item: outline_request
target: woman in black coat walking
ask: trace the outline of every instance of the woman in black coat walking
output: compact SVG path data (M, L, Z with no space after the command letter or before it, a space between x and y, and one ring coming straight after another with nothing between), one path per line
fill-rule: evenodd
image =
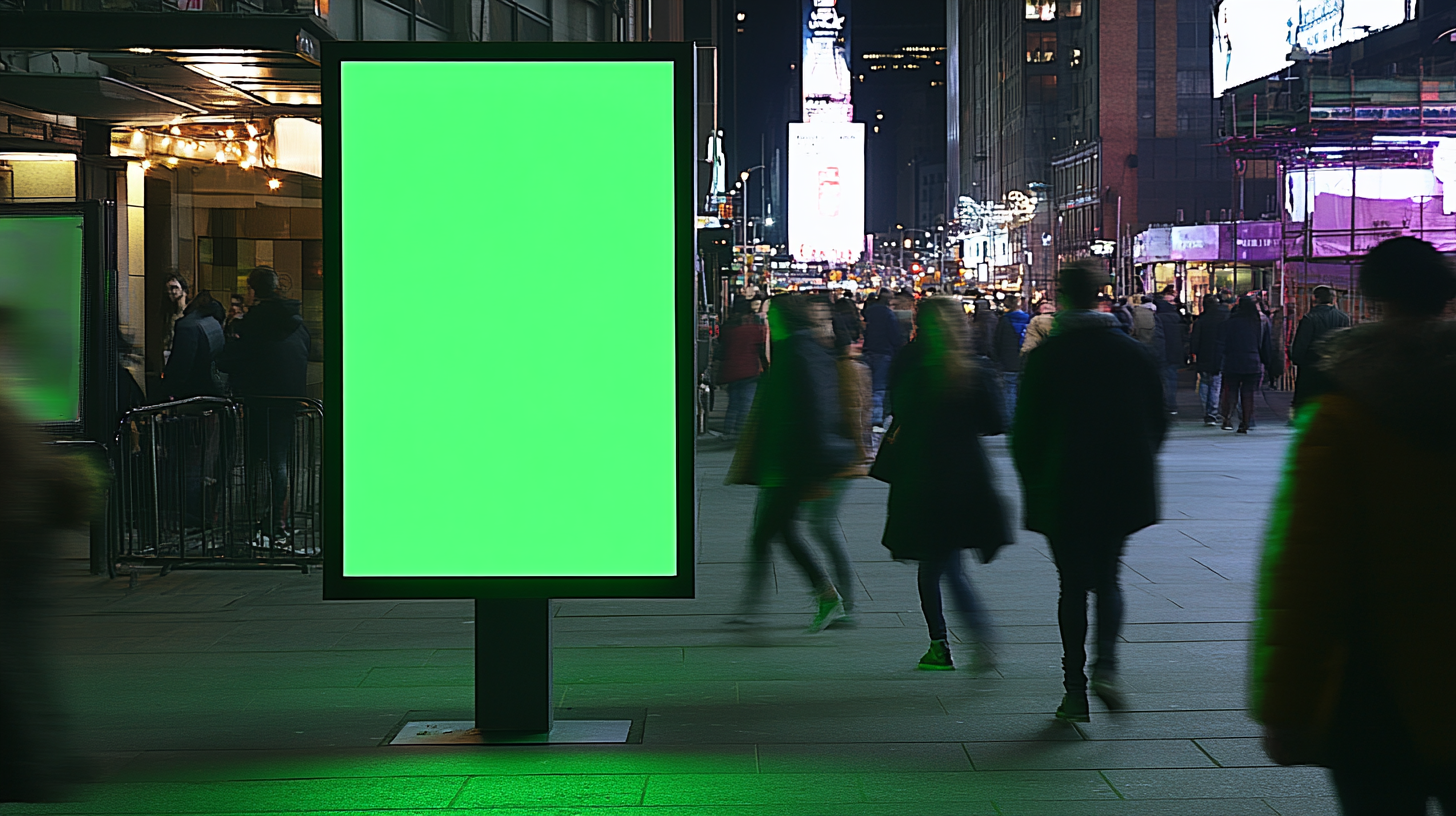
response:
M1217 353L1222 358L1221 387L1222 430L1233 430L1232 415L1235 397L1240 400L1241 408L1240 424L1237 432L1247 434L1253 418L1254 400L1261 378L1262 369L1271 364L1274 356L1270 326L1261 318L1257 305L1251 296L1241 296L1231 317L1219 326L1217 334Z
M1005 508L994 488L990 466L977 435L1003 433L1002 400L994 377L980 369L967 352L969 327L958 301L947 297L923 300L918 313L916 337L895 359L890 376L890 390L897 412L870 475L891 484L886 525L882 541L896 560L917 560L919 595L931 642L918 667L929 670L953 669L940 586L944 578L974 640L972 667L980 672L994 667L994 657L988 646L993 637L990 622L962 569L961 550L976 547L983 563L990 561L997 549L1011 540ZM961 509L966 494L990 499L978 522L969 524Z

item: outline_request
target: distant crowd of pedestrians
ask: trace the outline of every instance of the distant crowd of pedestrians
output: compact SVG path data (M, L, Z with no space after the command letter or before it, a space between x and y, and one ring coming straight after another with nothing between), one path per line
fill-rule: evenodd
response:
M1106 270L1076 263L1059 271L1056 301L1025 310L1017 296L964 308L960 298L877 291L860 306L839 293L736 300L722 334L715 376L730 390L726 432L737 444L726 482L759 487L750 533L751 568L735 624L750 624L761 605L773 546L785 547L817 602L809 632L854 622L853 570L836 515L851 478L867 476L890 485L881 542L895 560L913 562L929 643L917 666L928 671L955 669L942 597L945 588L964 622L973 673L997 667L997 629L967 575L961 553L971 549L983 565L1014 540L1010 515L981 438L1005 433L1022 492L1020 527L1046 536L1060 587L1056 607L1063 654L1060 720L1088 722L1090 693L1113 712L1128 705L1117 658L1124 607L1117 573L1128 536L1159 521L1158 456L1178 406L1178 372L1192 362L1204 424L1247 433L1254 425L1254 398L1262 381L1284 375L1280 333L1255 297L1212 291L1190 321L1171 286L1136 303L1106 295ZM1298 366L1294 452L1273 511L1260 582L1253 659L1253 714L1266 728L1266 749L1277 763L1327 765L1348 814L1419 814L1431 795L1455 812L1456 751L1443 734L1456 716L1441 705L1456 669L1454 651L1439 645L1456 630L1456 531L1432 512L1456 494L1450 456L1456 452L1456 324L1440 318L1456 295L1456 276L1447 260L1424 242L1403 238L1382 243L1364 260L1359 284L1384 319L1351 329L1329 286L1313 290L1314 307L1298 324L1287 357ZM1096 597L1094 648L1088 677L1088 592ZM810 538L833 565L824 569Z

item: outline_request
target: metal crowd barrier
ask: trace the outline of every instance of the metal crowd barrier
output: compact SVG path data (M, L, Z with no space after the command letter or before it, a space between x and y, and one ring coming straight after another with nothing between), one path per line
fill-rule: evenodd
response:
M239 401L210 397L197 397L134 409L123 417L110 449L115 480L108 510L109 572L148 565L161 567L163 574L182 567L298 567L307 572L322 561L322 403L298 398L250 398Z

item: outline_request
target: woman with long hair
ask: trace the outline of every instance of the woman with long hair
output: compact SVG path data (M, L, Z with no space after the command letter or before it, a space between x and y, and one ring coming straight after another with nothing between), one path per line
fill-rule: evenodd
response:
M1221 359L1221 410L1223 430L1233 430L1232 414L1236 397L1240 402L1241 412L1238 433L1247 434L1253 419L1255 398L1261 378L1261 372L1274 359L1271 333L1268 323L1262 319L1254 298L1246 295L1239 298L1232 315L1218 327L1216 348Z
M984 373L968 353L969 324L956 298L935 297L923 300L917 313L915 338L896 356L890 374L890 391L896 408L894 422L887 433L870 475L891 484L883 543L897 561L918 561L918 591L931 642L918 667L928 670L953 669L941 594L941 580L948 581L952 596L973 638L973 669L983 671L994 667L991 624L962 569L961 550L977 548L984 564L1011 538L1007 516L993 483L991 467L978 437L1004 432L1003 405L995 378ZM990 499L978 523L968 523L962 511L966 494Z

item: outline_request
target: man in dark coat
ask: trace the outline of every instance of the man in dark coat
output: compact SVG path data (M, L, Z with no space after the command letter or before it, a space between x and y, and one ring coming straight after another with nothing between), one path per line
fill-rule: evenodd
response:
M1158 521L1156 457L1167 426L1158 365L1143 346L1123 332L1113 316L1092 311L1107 272L1088 266L1072 266L1059 272L1059 297L1066 309L1058 315L1052 335L1026 356L1011 439L1012 455L1023 485L1025 528L1047 536L1061 581L1057 615L1062 639L1065 696L1056 716L1069 721L1088 721L1085 641L1087 630L1086 593L1097 593L1097 652L1091 688L1111 710L1123 705L1115 682L1117 642L1124 608L1116 574L1127 536ZM1119 440L1117 455L1104 455L1101 450L1108 439Z
M254 461L265 459L271 481L271 518L264 521L265 532L259 542L268 547L287 537L288 463L292 448L294 413L291 406L269 405L260 407L258 398L305 397L310 338L300 313L300 302L281 297L277 272L266 266L257 268L247 277L253 304L245 319L236 323L238 339L224 347L217 367L228 374L234 395L243 397L249 457Z
M220 396L224 393L216 365L216 360L225 345L221 322L223 315L221 306L203 291L187 305L182 316L174 325L173 346L164 369L162 383L169 399L182 399L198 396Z
M1165 407L1170 415L1177 415L1177 385L1178 371L1186 362L1185 338L1186 334L1180 310L1176 304L1177 290L1172 284L1163 289L1160 297L1154 301L1156 324L1153 350L1160 359L1160 369L1163 380Z
M864 327L862 354L871 372L873 405L871 423L879 432L883 432L885 395L887 390L890 367L895 355L904 344L897 318L892 308L892 294L889 289L881 291L878 297L867 303L863 311Z
M1312 290L1316 305L1299 321L1290 350L1290 359L1298 368L1292 405L1296 411L1304 404L1321 394L1332 389L1327 376L1320 368L1321 352L1318 342L1332 331L1352 326L1350 317L1335 306L1335 292L1330 286L1321 285Z
M1190 345L1198 376L1198 388L1206 426L1217 426L1219 421L1222 356L1219 352L1217 341L1219 326L1229 317L1229 308L1212 293L1203 297L1203 311L1193 323Z

